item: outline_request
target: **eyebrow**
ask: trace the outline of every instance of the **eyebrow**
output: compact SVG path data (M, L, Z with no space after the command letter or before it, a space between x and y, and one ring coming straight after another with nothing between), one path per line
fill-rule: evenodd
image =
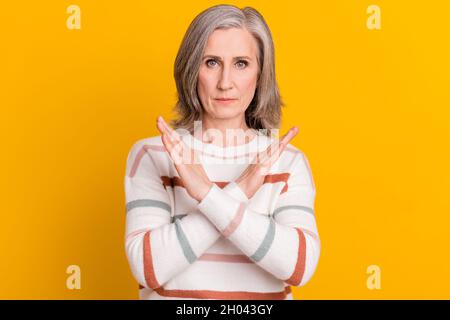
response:
M203 60L207 58L214 58L220 61L222 61L222 58L218 56L212 55L205 55L203 58ZM239 60L244 59L253 60L250 57L246 56L238 56L233 58L235 60Z

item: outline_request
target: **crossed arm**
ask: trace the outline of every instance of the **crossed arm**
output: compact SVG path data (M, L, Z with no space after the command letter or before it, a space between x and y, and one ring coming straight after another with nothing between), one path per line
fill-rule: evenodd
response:
M170 196L162 184L152 157L147 153L142 157L138 168L130 177L131 165L143 145L136 143L128 155L125 185L127 207L125 247L127 256L133 275L142 286L155 289L162 286L168 281L182 272L193 263L223 235L254 262L277 278L283 280L289 285L302 286L310 279L316 268L320 253L320 245L314 213L315 188L307 161L303 154L298 154L290 170L291 174L288 180L288 190L279 196L274 208L272 216L266 216L252 210L247 197L235 182L231 182L222 189L214 184L203 199L198 203L198 210L188 213L183 219L170 220ZM271 188L277 186L264 184L261 188Z

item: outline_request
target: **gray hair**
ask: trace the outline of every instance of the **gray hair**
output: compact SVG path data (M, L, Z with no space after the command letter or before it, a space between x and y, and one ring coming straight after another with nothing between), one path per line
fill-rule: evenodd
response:
M205 10L195 17L185 34L176 57L174 67L174 76L176 84L178 100L174 108L179 118L171 121L171 125L176 129L181 128L192 132L194 128L194 122L200 120L204 112L197 91L198 74L205 48L209 37L216 29L245 28L253 35L257 42L259 48L257 58L259 69L255 94L245 113L245 120L248 127L263 131L267 136L271 135L271 129L279 129L281 118L281 107L285 106L280 96L275 74L275 62L274 47L271 32L262 15L256 9L249 7L239 8L232 5L216 5Z

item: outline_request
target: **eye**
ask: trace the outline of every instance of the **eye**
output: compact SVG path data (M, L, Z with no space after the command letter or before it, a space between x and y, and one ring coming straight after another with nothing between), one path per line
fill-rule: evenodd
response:
M211 67L216 66L214 65L218 62L214 59L209 59L206 61L206 65L209 67ZM210 64L210 62L212 62L215 64Z
M243 68L245 68L248 64L249 63L245 60L240 60L235 64L239 66L238 67L242 69Z
M236 66L240 69L242 69L248 66L248 61L244 60L238 60L240 61L236 62ZM214 59L209 59L207 60L206 61L206 65L209 67L214 67L218 62Z

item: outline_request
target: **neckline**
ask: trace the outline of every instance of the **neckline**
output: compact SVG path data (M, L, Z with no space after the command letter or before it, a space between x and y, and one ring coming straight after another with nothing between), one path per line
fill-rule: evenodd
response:
M260 146L265 145L268 137L260 133L259 131L252 129L255 134L253 138L249 142L242 144L230 146L223 147L212 143L207 143L197 138L190 133L189 132L181 136L184 142L190 147L196 150L201 151L204 153L226 155L237 155L244 154L250 152L254 152L258 150Z

